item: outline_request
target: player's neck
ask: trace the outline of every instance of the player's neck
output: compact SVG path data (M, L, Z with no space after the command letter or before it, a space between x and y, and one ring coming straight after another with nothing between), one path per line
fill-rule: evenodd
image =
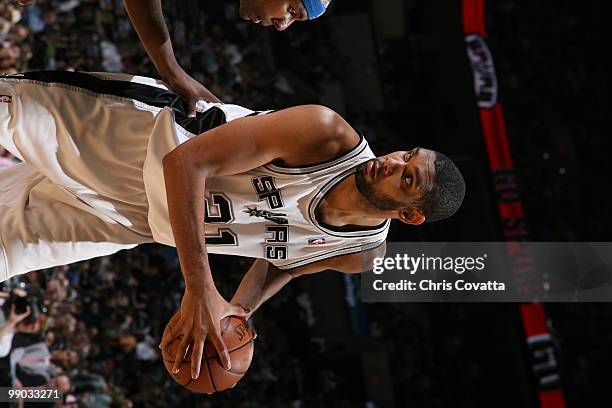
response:
M339 183L326 193L317 208L317 218L324 223L334 226L345 226L349 225L362 226L376 226L384 222L386 218L380 218L380 212L367 201L356 188L355 180L355 176L351 175Z

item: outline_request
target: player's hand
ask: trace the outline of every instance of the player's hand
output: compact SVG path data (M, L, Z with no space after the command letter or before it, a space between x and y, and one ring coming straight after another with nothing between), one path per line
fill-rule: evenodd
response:
M183 337L177 351L172 371L177 374L182 364L188 347L192 350L191 365L192 378L198 378L200 370L205 340L210 340L219 355L221 364L227 369L231 369L231 362L228 351L220 332L220 321L227 316L234 316L243 317L250 313L248 309L238 306L229 304L218 292L215 287L198 290L186 289L182 301L180 311L180 318L177 324L173 326L162 340L160 347L163 348L182 333Z
M236 302L235 300L232 300L230 303L233 305L240 307L241 307L245 310L249 310L247 311L249 312L242 316L246 322L247 321L251 318L251 317L254 312L255 311L251 308L247 308L243 306L240 302ZM255 333L254 329L250 329L254 332L252 333Z
M190 76L182 69L178 73L174 73L171 78L163 79L169 85L171 89L183 96L188 102L187 111L188 116L195 116L195 108L198 100L202 100L216 103L221 102L215 95L200 83Z

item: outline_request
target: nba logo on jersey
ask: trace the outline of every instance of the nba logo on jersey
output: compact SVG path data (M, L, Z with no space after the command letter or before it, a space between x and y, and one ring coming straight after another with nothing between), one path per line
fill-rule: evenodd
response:
M8 103L8 104L12 103L12 96L10 95L0 95L0 103Z
M320 245L325 244L325 237L322 237L318 238L314 238L308 239L308 244L311 245Z

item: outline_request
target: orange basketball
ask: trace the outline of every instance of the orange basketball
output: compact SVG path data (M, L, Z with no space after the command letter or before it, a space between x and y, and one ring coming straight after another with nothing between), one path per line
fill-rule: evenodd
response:
M195 392L210 394L233 387L244 375L250 366L254 350L253 333L244 319L234 316L230 316L221 320L221 334L229 353L231 361L231 370L225 370L212 343L206 340L203 353L200 374L197 379L191 379L191 349L189 348L177 374L173 374L172 369L177 351L182 338L182 333L177 337L162 350L163 361L167 370L177 383ZM179 321L178 311L170 320L165 329L164 336L171 327Z

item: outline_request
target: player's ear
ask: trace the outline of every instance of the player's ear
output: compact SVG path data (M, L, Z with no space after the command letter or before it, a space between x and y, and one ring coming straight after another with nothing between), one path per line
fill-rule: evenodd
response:
M408 207L398 211L398 219L403 222L407 224L414 225L419 225L425 222L425 216L422 210L418 208L412 207Z

